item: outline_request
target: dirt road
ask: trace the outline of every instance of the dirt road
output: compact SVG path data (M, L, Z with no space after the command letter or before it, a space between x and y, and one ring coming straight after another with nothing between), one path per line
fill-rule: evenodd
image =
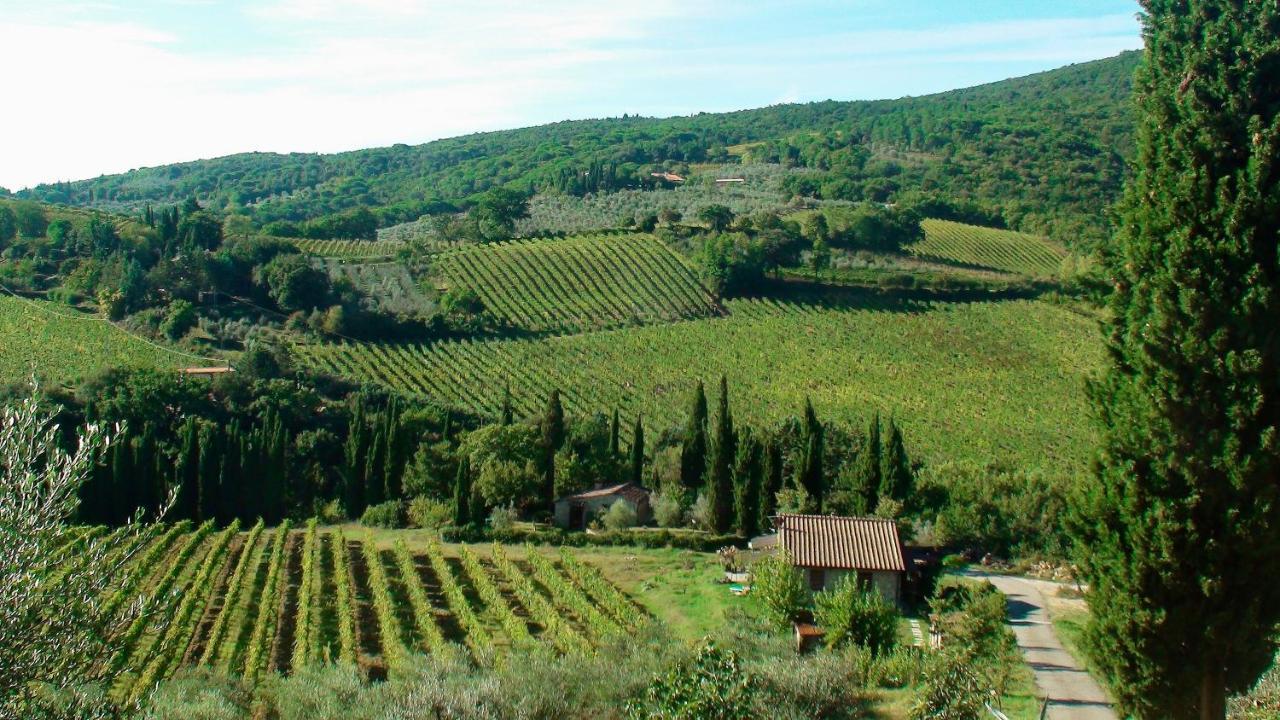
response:
M1046 607L1046 599L1041 589L1042 582L1016 577L966 572L967 577L991 581L1008 599L1009 622L1028 664L1033 670L1036 685L1050 701L1047 717L1051 720L1118 720L1102 688L1062 645L1053 628Z

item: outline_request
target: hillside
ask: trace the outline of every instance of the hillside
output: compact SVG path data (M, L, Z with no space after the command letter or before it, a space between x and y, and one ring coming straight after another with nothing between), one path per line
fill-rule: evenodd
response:
M573 332L642 323L709 317L717 311L708 293L681 259L653 235L601 235L474 246L441 255L434 263L435 271L450 290L474 292L486 310L512 326L533 331Z
M570 413L609 412L617 407L627 419L642 413L648 425L661 430L683 421L690 390L697 379L712 383L725 373L735 399L735 420L748 423L772 423L797 415L808 396L824 419L861 427L873 412L897 416L918 457L931 462L961 459L1004 462L1025 467L1083 468L1093 439L1083 388L1084 379L1101 365L1095 320L1041 302L945 303L924 304L887 300L849 306L738 299L726 303L730 317L544 339L448 342L431 345L353 344L303 345L295 349L302 361L322 370L423 395L460 408L496 417L508 383L520 413L536 413L552 389L561 389Z
M1015 79L925 97L878 101L824 102L661 119L634 117L575 121L453 138L414 146L400 145L327 155L250 153L145 169L78 182L41 185L19 195L56 202L114 208L137 208L146 203L173 203L195 194L207 205L241 210L260 223L281 219L302 220L361 206L376 207L383 226L444 210L491 186L505 185L524 190L552 189L576 195L620 189L651 181L646 170L653 165L733 161L739 157L811 171L788 189L794 192L832 199L884 199L900 192L926 189L1001 207L1016 228L1067 238L1098 239L1105 229L1101 210L1117 196L1133 136L1128 100L1137 53L1128 54Z
M70 308L52 303L22 299L0 294L0 380L1 384L15 384L28 381L34 376L44 382L63 383L88 377L112 367L149 368L176 367L209 363L205 360L153 345L109 324L101 317L79 313Z
M921 224L925 236L924 240L909 247L911 253L921 258L991 270L1002 271L1042 277L1051 277L1057 274L1068 253L1042 237L942 220L926 219Z

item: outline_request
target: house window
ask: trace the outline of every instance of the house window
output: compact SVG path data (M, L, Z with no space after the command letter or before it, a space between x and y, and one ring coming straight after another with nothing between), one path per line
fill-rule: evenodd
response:
M821 568L811 568L809 572L810 589L814 591L819 591L824 589L826 580L825 569Z

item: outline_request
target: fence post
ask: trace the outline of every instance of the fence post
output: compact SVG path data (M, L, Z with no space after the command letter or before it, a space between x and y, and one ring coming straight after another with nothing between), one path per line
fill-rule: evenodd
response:
M1043 698L1042 705L1039 715L1039 720L1045 720L1047 714L1047 710L1051 699L1047 696Z

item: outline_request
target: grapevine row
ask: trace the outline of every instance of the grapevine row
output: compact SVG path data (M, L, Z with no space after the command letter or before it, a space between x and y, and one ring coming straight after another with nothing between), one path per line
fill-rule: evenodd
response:
M436 620L434 610L428 598L415 565L414 559L402 541L397 540L394 547L394 557L413 612L414 621L420 639L427 650L438 652L447 648L446 642Z
M584 652L591 648L584 638L565 621L553 604L540 594L533 584L506 555L502 545L494 544L492 551L492 558L495 566L534 620L543 627L544 633L558 649L565 653Z
M297 617L291 666L295 670L311 665L311 650L316 647L318 631L318 610L315 603L319 601L319 562L317 520L313 517L307 524L302 555L302 570L299 597L296 613Z
M215 620L199 660L200 664L208 665L213 663L228 627L228 620L232 615L240 595L240 590L251 568L251 559L256 557L255 549L264 527L261 519L249 531L227 587L221 611Z
M254 622L252 635L246 652L243 675L252 682L266 669L271 639L274 637L277 605L275 601L279 591L290 527L290 520L285 520L277 531L272 548L265 582L258 602L256 618Z
M494 615L513 646L526 646L533 641L525 622L515 614L513 609L476 556L466 546L460 546L459 553L462 565L470 582L490 613Z
M356 604L350 569L346 540L341 530L336 530L328 536L334 574L336 614L339 640L338 658L340 662L354 664L357 658Z
M377 619L384 657L390 670L394 672L404 667L408 658L408 650L403 643L403 631L390 592L390 584L376 544L370 535L361 544L364 561L368 570L368 580L373 608Z
M641 617L641 611L615 586L601 575L598 569L578 559L565 548L561 548L560 553L561 566L574 583L586 593L593 602L601 606L620 624L625 627L635 627L637 617Z
M433 538L428 541L427 558L439 583L449 609L457 621L475 655L490 647L492 642L487 629L476 614L444 557L439 542Z
M209 599L209 594L201 591L210 585L216 572L221 568L231 541L240 530L238 518L219 534L202 562L184 594L177 610L167 627L150 649L151 658L124 696L135 701L140 694L168 675L181 659L182 653L195 631L195 626L200 618L199 614Z
M584 592L558 572L553 564L544 557L531 545L526 545L526 557L533 571L534 578L548 590L559 605L570 609L577 615L596 638L601 638L614 633L620 629L618 623L601 612Z

